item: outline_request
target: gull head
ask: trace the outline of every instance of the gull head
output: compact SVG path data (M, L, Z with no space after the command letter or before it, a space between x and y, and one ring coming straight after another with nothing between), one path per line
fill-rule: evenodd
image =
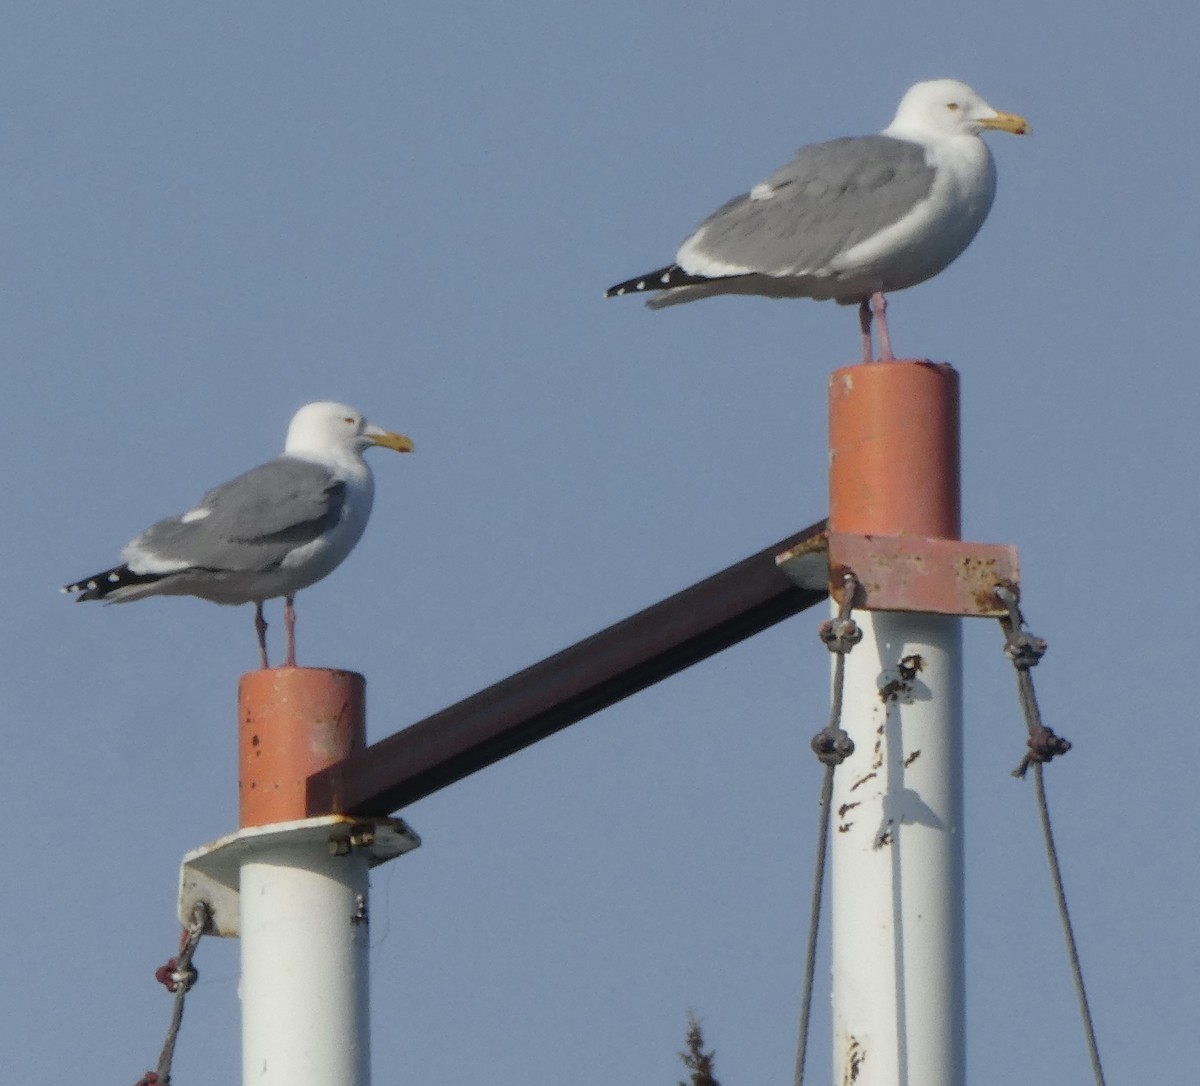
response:
M939 136L966 135L977 136L986 130L998 130L1020 135L1029 133L1028 121L1018 115L997 111L965 83L950 79L937 79L916 84L905 93L890 126L884 130L885 134L903 138L916 138L922 141Z
M412 452L414 447L413 442L405 435L392 432L370 424L360 412L344 404L330 401L322 401L305 405L295 414L288 428L284 452L289 455L322 459L347 454L358 456L370 446L378 446L400 452Z

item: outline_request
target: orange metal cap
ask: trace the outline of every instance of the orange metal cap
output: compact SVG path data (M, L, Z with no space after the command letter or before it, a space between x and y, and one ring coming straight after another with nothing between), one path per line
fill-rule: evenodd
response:
M855 364L832 373L829 389L830 445L830 529L836 532L891 536L911 535L945 539L960 539L959 374L949 365L915 360Z
M239 686L239 802L241 827L259 826L333 812L307 810L306 778L365 747L365 678L357 672L313 668L280 668L259 670L242 675Z

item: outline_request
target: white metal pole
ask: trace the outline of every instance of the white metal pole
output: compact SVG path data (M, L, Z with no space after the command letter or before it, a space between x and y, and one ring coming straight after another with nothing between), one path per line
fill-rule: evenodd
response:
M861 1086L965 1086L965 1051L963 869L961 619L936 615L855 611L865 637L846 658L842 725L854 741L856 752L836 770L831 855L834 1083Z
M243 1083L265 1086L369 1086L368 927L367 923L368 859L360 849L334 856L326 839L299 843L280 842L265 846L242 863L240 876L241 982L243 1037Z
M285 667L248 672L239 682L239 831L185 855L180 878L179 917L190 918L196 901L206 904L210 934L241 938L243 1083L258 1086L369 1086L368 869L419 847L420 839L402 820L311 810L307 783L313 774L365 747L365 679L357 673L330 669Z

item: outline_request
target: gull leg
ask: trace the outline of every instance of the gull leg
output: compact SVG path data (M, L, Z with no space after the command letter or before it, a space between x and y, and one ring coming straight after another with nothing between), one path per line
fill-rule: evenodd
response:
M284 667L296 667L295 646L295 620L294 597L290 595L285 598L284 617L286 640L286 655Z
M886 318L887 302L882 291L876 291L871 298L871 308L878 321L880 338L880 361L894 361L895 357L892 351Z
M256 630L262 669L268 669L269 667L266 643L267 624L263 614L263 606L261 601L256 603L254 624Z
M862 347L862 362L868 364L873 361L873 346L871 334L872 315L871 306L869 300L864 298L859 304L859 316Z

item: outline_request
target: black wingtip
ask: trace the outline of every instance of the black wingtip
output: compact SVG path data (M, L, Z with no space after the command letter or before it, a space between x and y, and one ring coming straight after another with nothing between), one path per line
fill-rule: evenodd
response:
M149 583L162 579L162 574L149 573L141 574L131 571L127 565L120 565L62 587L60 591L64 594L80 593L74 602L85 602L95 600L103 600L117 590L134 585Z
M680 271L677 265L669 265L655 271L619 283L607 289L605 293L606 298L618 297L633 293L644 293L668 289L671 284L670 280L672 271Z
M677 264L670 264L647 274L624 281L605 290L605 298L617 297L629 294L646 293L669 290L673 288L710 281L709 277L688 274Z

